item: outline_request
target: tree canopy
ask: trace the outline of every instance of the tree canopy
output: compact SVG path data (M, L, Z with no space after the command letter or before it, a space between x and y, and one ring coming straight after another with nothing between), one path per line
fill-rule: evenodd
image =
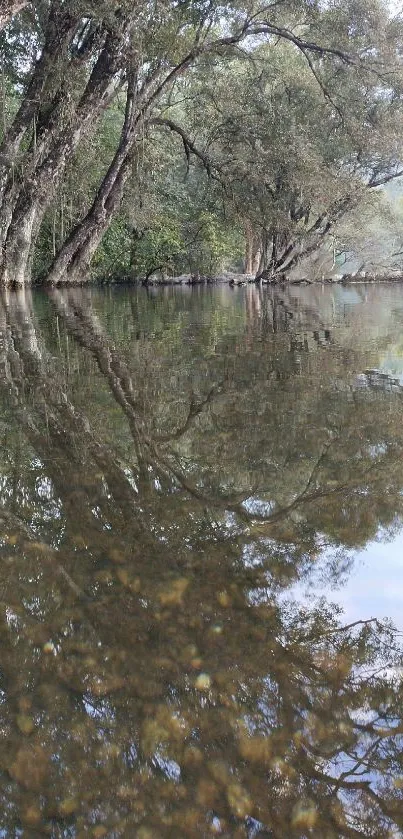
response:
M54 283L83 279L108 229L111 251L126 250L128 268L138 269L138 244L141 240L140 269L186 264L194 239L197 262L203 262L208 251L211 265L233 249L235 261L244 250L247 270L272 273L288 270L317 249L342 216L353 211L371 190L400 175L402 21L380 0L339 0L332 2L278 0L267 3L164 2L156 4L36 0L0 3L2 66L2 136L0 148L0 231L2 283L8 285L30 283L32 271ZM152 194L157 213L146 204ZM186 181L189 164L195 172ZM144 254L146 244L156 252ZM163 232L161 243L154 233Z

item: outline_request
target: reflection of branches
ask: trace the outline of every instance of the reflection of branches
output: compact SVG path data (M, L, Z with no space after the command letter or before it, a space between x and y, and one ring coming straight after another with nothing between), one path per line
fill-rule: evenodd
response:
M214 497L208 494L186 475L183 469L173 462L172 453L162 453L158 445L178 439L188 431L193 421L211 402L219 388L212 388L206 398L197 403L192 399L185 422L174 432L164 435L149 435L146 419L140 412L137 400L134 395L131 374L107 335L103 331L95 315L91 312L89 299L87 309L83 307L82 295L74 292L52 291L51 297L56 309L81 345L90 350L94 356L101 372L106 376L111 392L127 417L135 446L141 474L148 480L150 466L157 475L171 476L189 495L205 506L235 513L242 521L251 524L255 522L269 526L276 524L304 505L326 499L347 491L351 492L362 484L363 478L367 478L373 464L362 474L351 481L340 482L335 488L322 487L310 492L331 447L336 440L333 436L326 445L313 467L303 490L289 503L267 514L248 510L245 505L246 498L244 492L237 495Z
M345 633L354 628L358 626L368 626L373 625L380 629L384 628L381 622L376 618L372 618L364 620L357 620L349 624L334 628L325 633L322 633L320 637L322 638L331 636L337 634L341 633ZM307 641L315 640L315 635L310 638L306 638L306 642Z
M51 377L51 361L40 345L35 331L31 300L28 293L3 298L1 313L3 337L2 357L3 375L3 385L7 386L13 409L34 449L45 464L59 497L64 499L66 509L74 508L78 504L77 514L80 520L87 517L87 526L93 528L95 524L90 497L87 504L82 504L84 496L82 491L78 500L70 489L79 485L86 487L88 474L103 473L97 477L98 482L105 479L109 488L110 496L101 489L97 494L97 503L104 508L105 519L111 521L116 517L116 510L120 510L127 522L134 522L138 496L123 470L116 461L116 457L107 446L95 437L86 416L70 403L56 375ZM31 405L27 401L27 391L34 395ZM93 461L95 468L88 466Z
M332 787L335 795L341 790L347 791L361 791L363 794L376 803L380 810L388 819L392 819L396 824L402 826L403 822L401 815L401 801L387 803L373 788L371 780L351 780L346 776L353 774L353 770L336 778L328 774L323 770L313 769L312 776L319 781L323 781ZM362 838L362 832L355 832L351 834ZM373 749L378 744L375 744L368 750L367 754ZM358 766L363 765L359 761Z
M300 498L307 495L320 469L324 462L329 450L334 443L336 438L332 436L328 442L324 446L321 453L318 458L312 469L306 485L301 493L299 497Z
M116 400L123 410L127 418L134 437L140 448L140 438L147 443L148 437L145 428L145 420L140 412L138 402L134 392L131 375L126 365L113 345L109 337L104 334L96 317L90 310L84 309L80 296L71 292L66 294L59 291L52 291L51 298L58 312L64 319L69 329L81 345L91 351L95 358L101 373L105 375L111 390ZM221 385L214 385L204 399L196 400L192 393L188 414L185 422L174 431L168 434L159 434L153 435L153 440L162 443L178 439L188 431L194 419L198 417L211 402L214 396L219 392Z
M56 573L65 581L76 597L85 599L85 594L75 582L70 575L58 560L58 555L56 550L47 545L45 550L41 549L41 561L47 562ZM33 545L37 544L37 537L30 527L17 516L1 507L0 516L0 525L6 525L5 531L10 527L24 538L30 541Z
M92 352L102 373L106 376L111 392L126 415L135 445L140 468L146 477L147 467L152 466L157 474L163 469L171 473L186 490L204 503L213 503L196 490L183 473L158 452L156 444L178 439L188 431L194 421L211 402L214 396L219 392L220 386L214 386L204 399L196 402L192 396L187 419L177 430L166 435L155 435L151 437L146 429L146 420L141 414L133 392L132 379L128 369L110 340L103 332L94 314L84 309L79 297L73 293L64 294L59 291L53 291L50 296L58 312L64 319L68 327L80 344Z
M187 418L183 424L175 431L165 435L158 434L154 435L153 439L158 442L167 442L181 438L190 428L194 419L198 417L211 402L213 398L220 390L220 385L214 385L204 399L196 401L194 394L192 394Z
M95 358L101 373L105 376L113 396L122 409L127 418L134 443L139 466L140 474L146 483L147 477L147 460L144 450L144 432L140 415L137 409L137 400L133 388L132 379L128 370L112 343L106 339L94 315L87 314L80 303L78 296L73 293L63 294L57 290L51 293L52 300L58 312L65 322L68 328L80 344L91 351Z

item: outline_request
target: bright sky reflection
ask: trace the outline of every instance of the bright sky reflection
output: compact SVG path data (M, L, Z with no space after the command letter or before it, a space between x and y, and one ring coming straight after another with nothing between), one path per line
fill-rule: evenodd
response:
M315 596L325 595L329 600L338 604L343 608L346 621L364 620L374 617L381 619L387 618L393 621L396 627L403 630L403 532L399 532L390 542L370 542L367 548L355 554L353 564L346 580L341 588L334 588L315 582ZM312 591L303 586L298 590L294 590L294 595L298 600L301 594L303 599L312 597Z

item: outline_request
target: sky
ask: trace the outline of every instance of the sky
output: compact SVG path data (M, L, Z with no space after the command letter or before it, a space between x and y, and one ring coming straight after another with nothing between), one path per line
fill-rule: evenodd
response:
M305 583L300 583L287 590L287 597L301 601L312 601L312 597L316 598L324 596L328 602L336 603L342 607L343 611L342 621L346 623L373 618L391 620L399 631L403 631L403 530L389 542L373 541L364 549L355 553L352 565L343 584L334 587L325 581L321 583L314 578Z

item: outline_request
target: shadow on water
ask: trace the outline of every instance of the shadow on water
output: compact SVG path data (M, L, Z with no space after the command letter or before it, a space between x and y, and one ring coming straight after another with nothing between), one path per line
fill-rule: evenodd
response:
M55 291L46 296L24 292L3 294L0 305L0 431L1 435L0 660L0 834L5 836L96 837L319 837L389 837L403 835L403 706L401 633L380 616L346 625L339 608L321 596L300 604L286 593L320 567L323 578L342 583L354 563L354 550L401 530L403 511L403 394L398 371L381 367L393 344L398 366L403 306L396 292L371 290L355 301L340 289L321 296L316 289L273 296L249 289L233 295L228 289L189 295L179 293Z

